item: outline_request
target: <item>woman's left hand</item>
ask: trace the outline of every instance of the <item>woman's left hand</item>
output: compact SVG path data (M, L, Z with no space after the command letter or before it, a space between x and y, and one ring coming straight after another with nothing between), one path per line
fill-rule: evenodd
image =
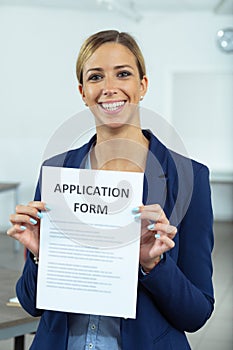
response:
M170 225L169 221L161 207L157 204L142 206L139 209L139 213L135 216L142 221L141 226L140 258L140 264L142 267L144 272L148 273L159 263L161 255L175 246L173 239L177 232L177 227Z

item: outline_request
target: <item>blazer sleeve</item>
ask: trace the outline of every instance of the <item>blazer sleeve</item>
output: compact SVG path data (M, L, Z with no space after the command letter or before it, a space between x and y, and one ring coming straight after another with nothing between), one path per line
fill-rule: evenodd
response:
M37 309L36 306L36 300L37 280L38 267L31 258L31 254L28 252L23 272L16 285L16 293L20 303L23 308L31 315L37 317L37 316L41 316L43 312L43 310Z
M155 302L157 307L166 319L176 328L181 331L194 332L203 326L210 316L213 310L214 302L212 279L212 264L211 255L213 247L213 219L209 181L209 173L208 168L202 165L194 175L194 182L193 191L190 204L185 216L179 226L177 236L177 245L174 249L178 249L178 258L177 263L168 252L164 254L164 258L148 275L144 276L140 273L139 278L141 284L149 293Z
M36 317L42 315L43 312L44 311L36 308L36 299L37 283L38 265L35 264L33 260L32 255L28 250L27 252L26 259L22 275L17 282L16 287L16 293L20 303L23 308L31 315ZM41 173L38 181L35 193L34 200L39 202L41 199L40 185L41 179Z

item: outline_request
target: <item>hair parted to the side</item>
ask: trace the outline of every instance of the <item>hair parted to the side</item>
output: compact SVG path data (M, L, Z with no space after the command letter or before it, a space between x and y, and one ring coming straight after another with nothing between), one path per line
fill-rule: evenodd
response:
M139 73L140 78L141 80L146 73L145 62L141 51L135 39L129 34L125 32L120 32L116 30L106 30L95 33L86 39L80 49L76 65L76 72L77 78L80 84L83 84L83 68L86 62L99 47L103 44L113 42L121 44L128 48L132 52L135 57Z

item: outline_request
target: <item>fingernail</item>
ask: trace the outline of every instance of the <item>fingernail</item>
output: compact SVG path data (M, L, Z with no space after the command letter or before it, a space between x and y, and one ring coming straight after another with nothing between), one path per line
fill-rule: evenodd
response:
M139 213L135 215L134 218L136 221L140 220L141 216L141 213Z
M26 230L26 227L22 225L21 227L20 225L20 229L23 231Z
M153 236L157 239L160 238L160 234L156 233L158 234L156 234Z
M136 207L132 209L132 213L134 214L139 213L140 210L139 207Z
M155 225L153 224L151 224L147 226L147 229L152 230L154 229Z
M34 219L32 218L31 217L29 221L34 225L38 224L36 223L38 222Z
M51 208L47 205L45 205L45 209L48 211L51 211Z
M43 216L44 215L40 212L38 212L37 215L37 217L41 219Z

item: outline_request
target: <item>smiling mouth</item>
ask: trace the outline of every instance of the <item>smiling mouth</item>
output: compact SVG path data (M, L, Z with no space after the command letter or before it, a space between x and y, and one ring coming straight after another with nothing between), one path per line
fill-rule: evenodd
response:
M109 111L115 111L119 110L123 105L124 107L125 102L123 101L116 101L118 102L106 103L101 103L101 106L104 110Z

